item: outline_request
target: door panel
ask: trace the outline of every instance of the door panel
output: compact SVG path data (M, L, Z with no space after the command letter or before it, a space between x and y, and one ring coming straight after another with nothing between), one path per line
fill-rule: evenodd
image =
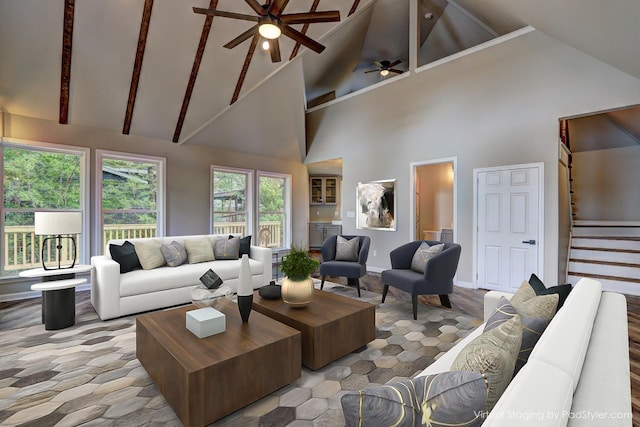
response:
M523 280L528 278L531 273L538 273L538 243L540 234L539 219L539 196L538 179L541 169L535 167L505 167L505 169L478 173L477 192L477 258L477 287L507 291L512 291L518 288Z

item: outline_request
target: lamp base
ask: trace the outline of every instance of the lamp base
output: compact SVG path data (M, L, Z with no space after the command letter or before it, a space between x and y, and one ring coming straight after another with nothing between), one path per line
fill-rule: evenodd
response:
M41 254L41 260L44 271L55 270L69 269L74 268L77 256L77 249L75 240L73 237L69 236L64 237L59 235L54 238L57 240L56 248L57 254L58 267L50 267L46 265L45 260L45 250L47 247L47 241L54 239L49 237L44 239L42 243ZM72 244L72 248L73 258L72 264L68 266L61 266L62 256L62 240L63 238L71 240Z

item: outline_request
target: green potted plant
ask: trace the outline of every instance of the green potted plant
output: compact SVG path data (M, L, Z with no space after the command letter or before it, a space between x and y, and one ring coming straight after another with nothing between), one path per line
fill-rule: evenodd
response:
M307 250L292 244L290 252L284 256L280 264L280 268L286 277L282 281L282 300L293 307L304 307L308 305L311 300L314 289L313 282L310 276L320 265L319 261L310 257Z

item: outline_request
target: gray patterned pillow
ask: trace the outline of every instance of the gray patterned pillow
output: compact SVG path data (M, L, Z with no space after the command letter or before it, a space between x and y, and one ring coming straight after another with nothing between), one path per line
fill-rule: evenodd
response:
M341 236L337 236L336 245L336 252L335 261L358 261L359 249L359 236L353 238L348 240Z
M543 318L532 318L521 316L521 320L523 327L521 347L516 362L513 376L515 376L518 372L526 363L530 355L532 350L549 323L549 319ZM516 310L505 297L501 297L496 308L486 323L484 330L486 332L499 326L512 318L518 314Z
M421 273L425 273L427 262L428 264L429 259L444 249L444 243L431 246L427 242L422 242L414 254L411 264L411 270Z
M487 392L486 382L480 373L467 371L454 371L441 373L364 389L355 394L346 394L340 399L347 427L358 426L451 426L455 425L478 426L482 423L481 413L484 409Z
M517 312L522 316L537 318L545 318L550 320L556 314L559 298L559 294L542 295L538 296L527 280L524 280L520 287L512 297L509 303L514 306Z
M138 242L134 243L136 253L143 269L148 270L156 268L165 265L165 260L161 251L161 245L157 240L153 240L146 242Z
M212 261L215 259L213 249L210 242L209 238L198 238L196 239L185 239L184 244L188 257L188 263L191 264L199 263L203 262Z
M240 237L234 237L229 239L219 239L214 242L214 254L216 260L234 260L239 258Z
M188 259L186 250L183 244L176 241L174 241L169 244L163 244L161 247L161 251L166 263L170 267L175 267L184 264Z
M452 364L451 370L475 371L484 375L488 382L488 388L486 406L486 411L491 411L511 380L513 375L516 361L522 343L522 325L519 314L495 328L478 336L463 348Z

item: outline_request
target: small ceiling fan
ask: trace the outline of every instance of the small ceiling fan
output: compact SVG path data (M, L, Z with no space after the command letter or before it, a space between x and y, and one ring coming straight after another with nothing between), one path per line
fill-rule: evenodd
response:
M379 67L376 69L364 71L367 73L377 72L384 77L388 76L390 72L400 74L404 72L404 71L398 69L392 68L394 67L402 62L401 60L396 60L392 62L385 60L380 61L374 61L374 64Z
M261 36L269 41L269 48L272 62L281 62L281 57L278 37L283 34L299 44L303 45L320 54L326 47L290 26L296 24L306 24L324 22L340 22L340 11L328 11L284 14L283 12L289 0L272 0L262 5L256 0L244 0L257 15L251 15L194 7L193 9L195 13L256 22L256 24L223 46L230 49L253 37Z

